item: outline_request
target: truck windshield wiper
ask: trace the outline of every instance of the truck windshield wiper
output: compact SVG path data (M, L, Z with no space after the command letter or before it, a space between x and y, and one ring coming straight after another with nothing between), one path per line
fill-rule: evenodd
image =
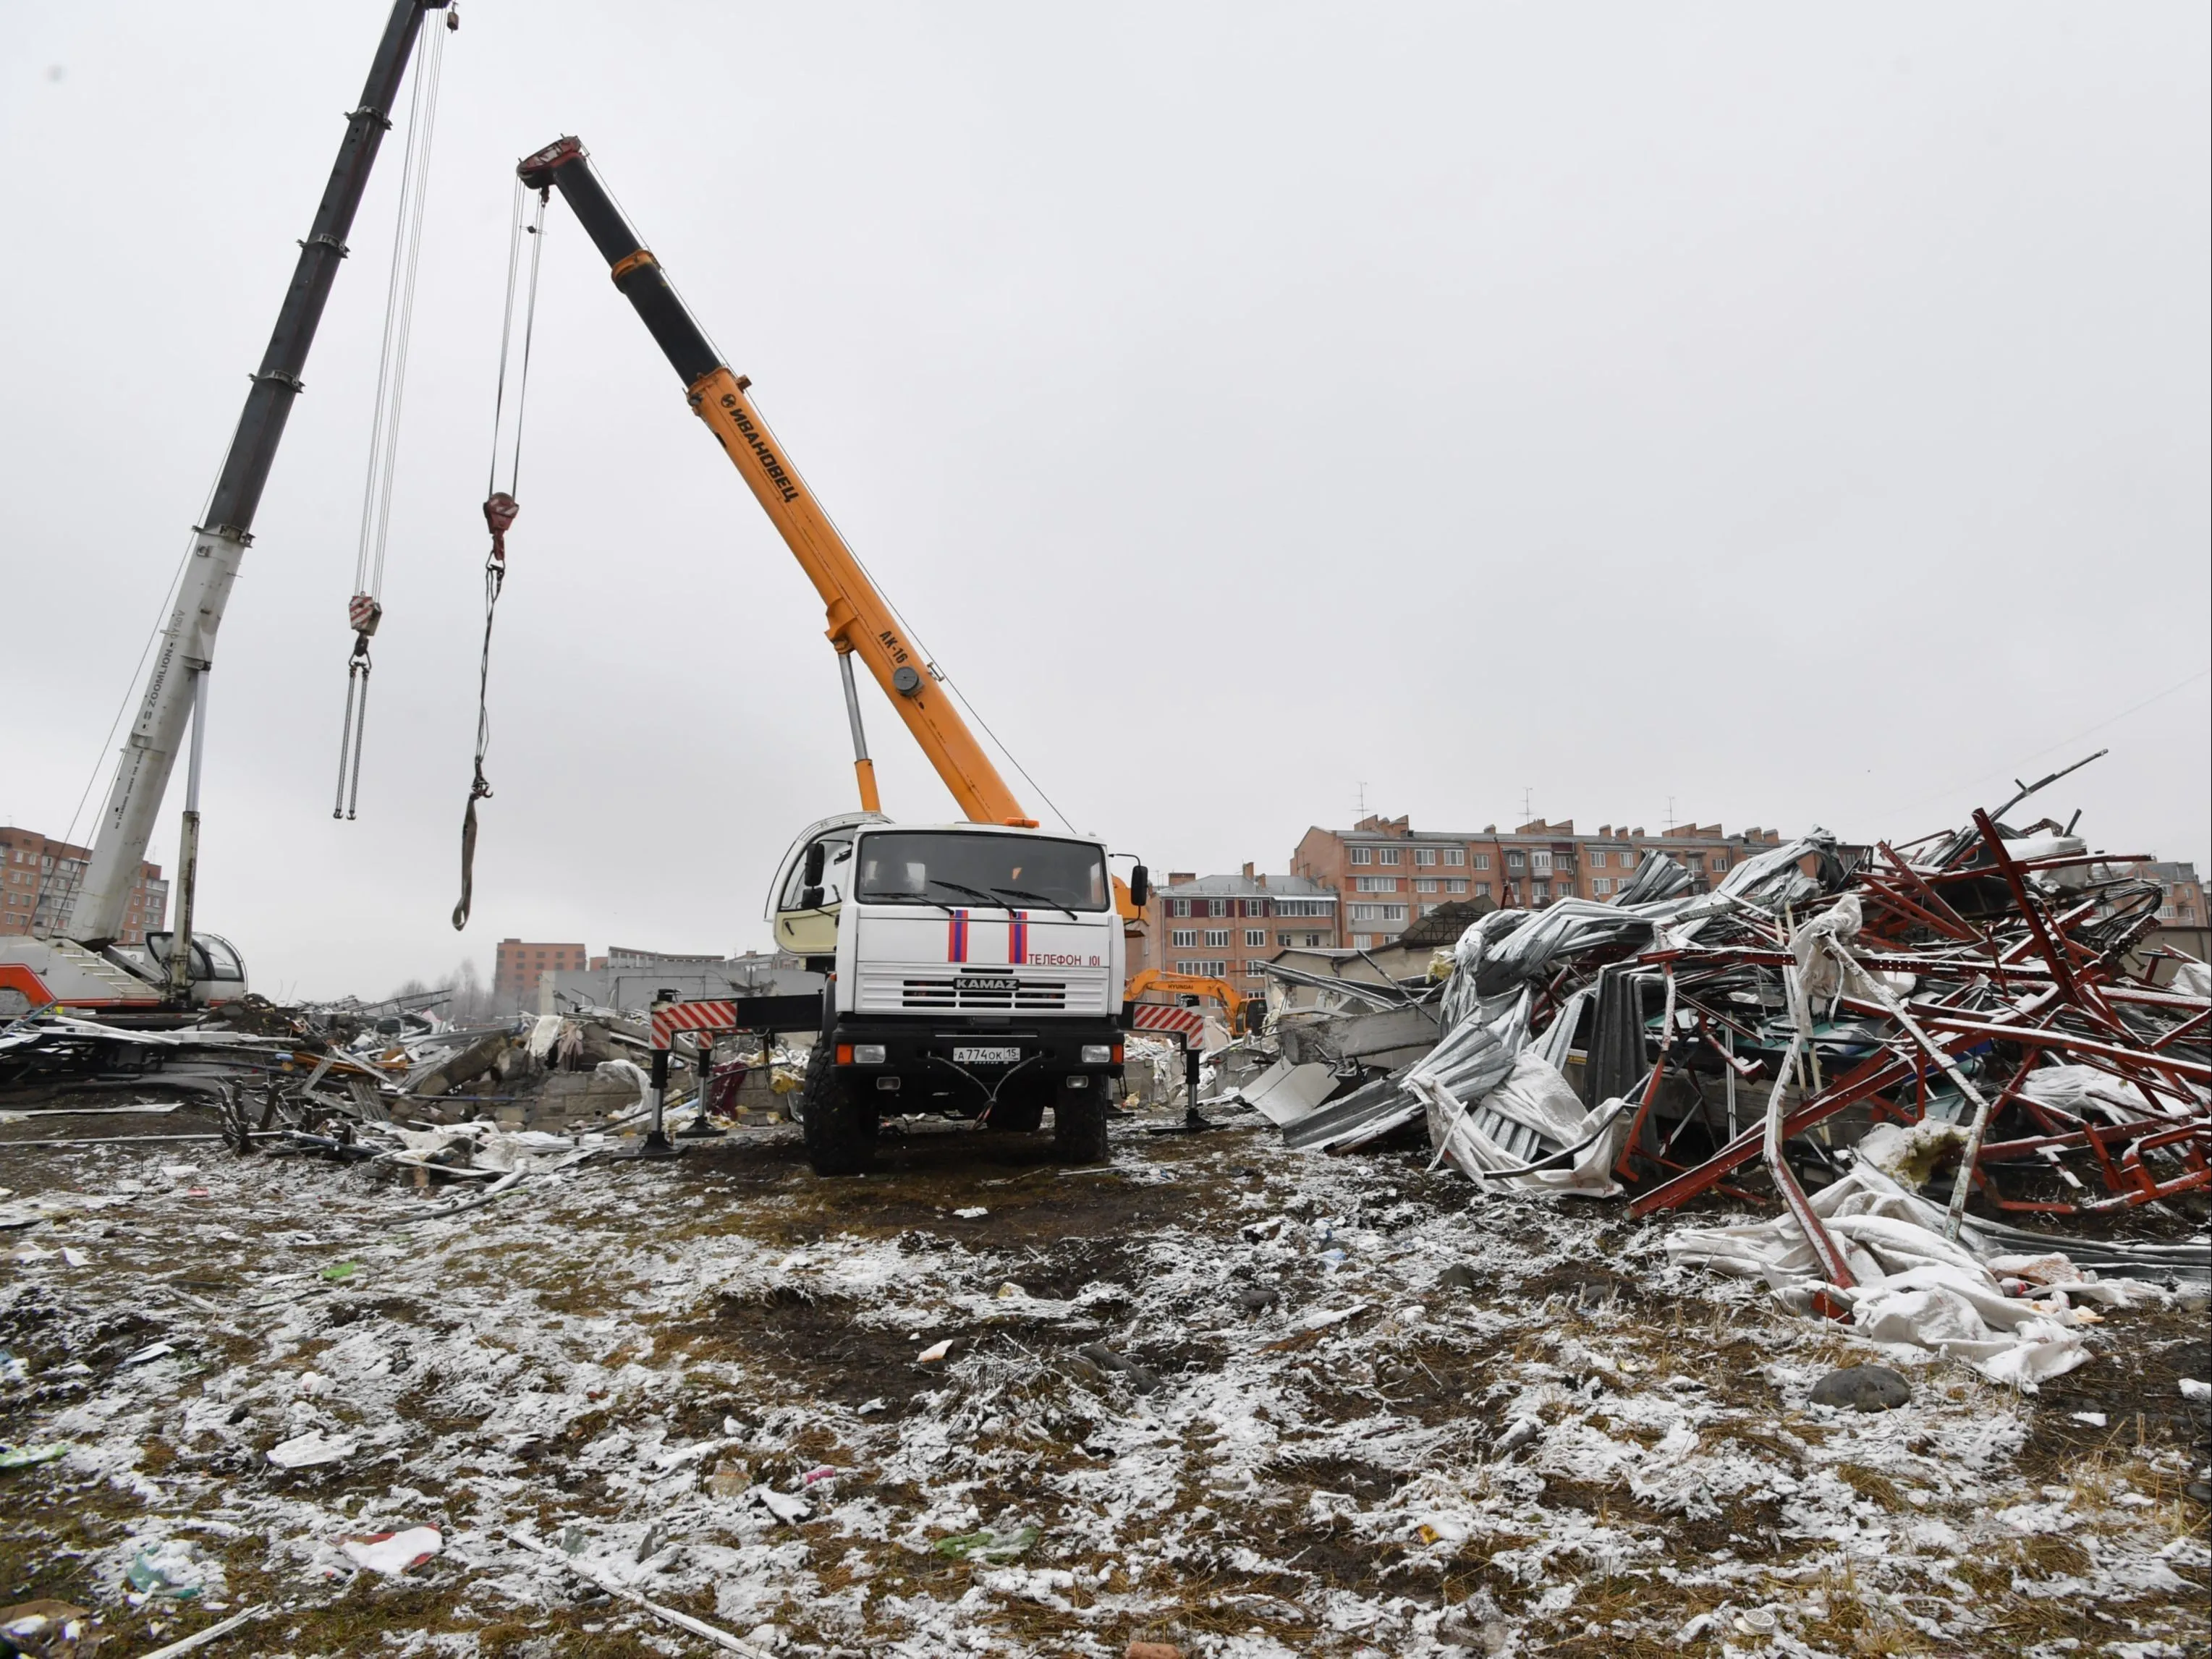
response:
M949 888L989 905L999 906L1003 903L998 894L940 878L929 878L930 884L934 886Z
M1003 897L1026 899L1059 910L1072 921L1080 921L1076 913L1066 906L1043 895L1028 890L1007 887L992 889L994 895Z

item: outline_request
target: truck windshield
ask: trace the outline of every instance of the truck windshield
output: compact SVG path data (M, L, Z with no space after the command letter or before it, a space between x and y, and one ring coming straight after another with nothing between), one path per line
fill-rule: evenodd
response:
M893 831L868 834L861 842L854 896L861 902L930 903L956 907L997 903L1012 908L1056 908L1076 911L1106 909L1110 896L1103 851L1095 846L1063 840L986 833Z

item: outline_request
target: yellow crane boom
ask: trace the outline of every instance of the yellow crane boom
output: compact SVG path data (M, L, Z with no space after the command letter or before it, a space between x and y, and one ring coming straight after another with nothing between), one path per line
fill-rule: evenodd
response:
M595 175L580 139L567 136L520 162L518 175L530 189L560 191L609 264L615 285L634 306L684 382L690 404L720 442L824 602L828 637L840 658L856 749L855 769L863 809L880 811L872 762L866 752L850 669L853 657L861 659L970 822L1036 827L884 600L747 395L750 382L723 363Z

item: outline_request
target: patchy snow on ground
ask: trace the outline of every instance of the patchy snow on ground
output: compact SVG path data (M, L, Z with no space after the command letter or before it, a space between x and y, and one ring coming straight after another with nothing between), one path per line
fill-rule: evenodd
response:
M210 1653L573 1656L705 1651L702 1643L597 1587L624 1588L781 1654L1117 1654L1134 1638L1213 1656L2203 1652L2212 1565L2203 1503L2204 1411L2174 1384L2207 1371L2202 1304L2116 1310L2089 1333L2092 1362L2031 1398L1917 1348L1883 1348L1778 1306L1762 1287L1669 1265L1664 1220L1630 1223L1618 1206L1486 1195L1400 1152L1329 1158L1285 1152L1267 1125L1156 1138L1125 1124L1109 1169L1060 1169L1042 1139L927 1129L887 1139L875 1175L818 1181L787 1128L696 1146L676 1163L588 1164L536 1176L477 1209L426 1218L424 1192L365 1167L205 1152L181 1176L147 1146L0 1151L0 1181L40 1218L0 1236L0 1442L66 1444L59 1460L1 1473L0 1601L55 1596L96 1609L111 1632L172 1637L261 1602L272 1614ZM1854 1362L1893 1365L1914 1392L1894 1413L1842 1414L1808 1403L1820 1375ZM435 1527L442 1550L403 1572L364 1569L360 1539Z

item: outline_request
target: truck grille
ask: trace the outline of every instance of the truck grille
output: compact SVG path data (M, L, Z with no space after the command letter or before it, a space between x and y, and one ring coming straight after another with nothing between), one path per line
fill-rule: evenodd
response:
M908 978L902 980L900 1006L907 1009L923 1010L1064 1011L1068 1007L1067 987L1061 981L1022 980L1011 986L977 987L959 985L951 978Z

